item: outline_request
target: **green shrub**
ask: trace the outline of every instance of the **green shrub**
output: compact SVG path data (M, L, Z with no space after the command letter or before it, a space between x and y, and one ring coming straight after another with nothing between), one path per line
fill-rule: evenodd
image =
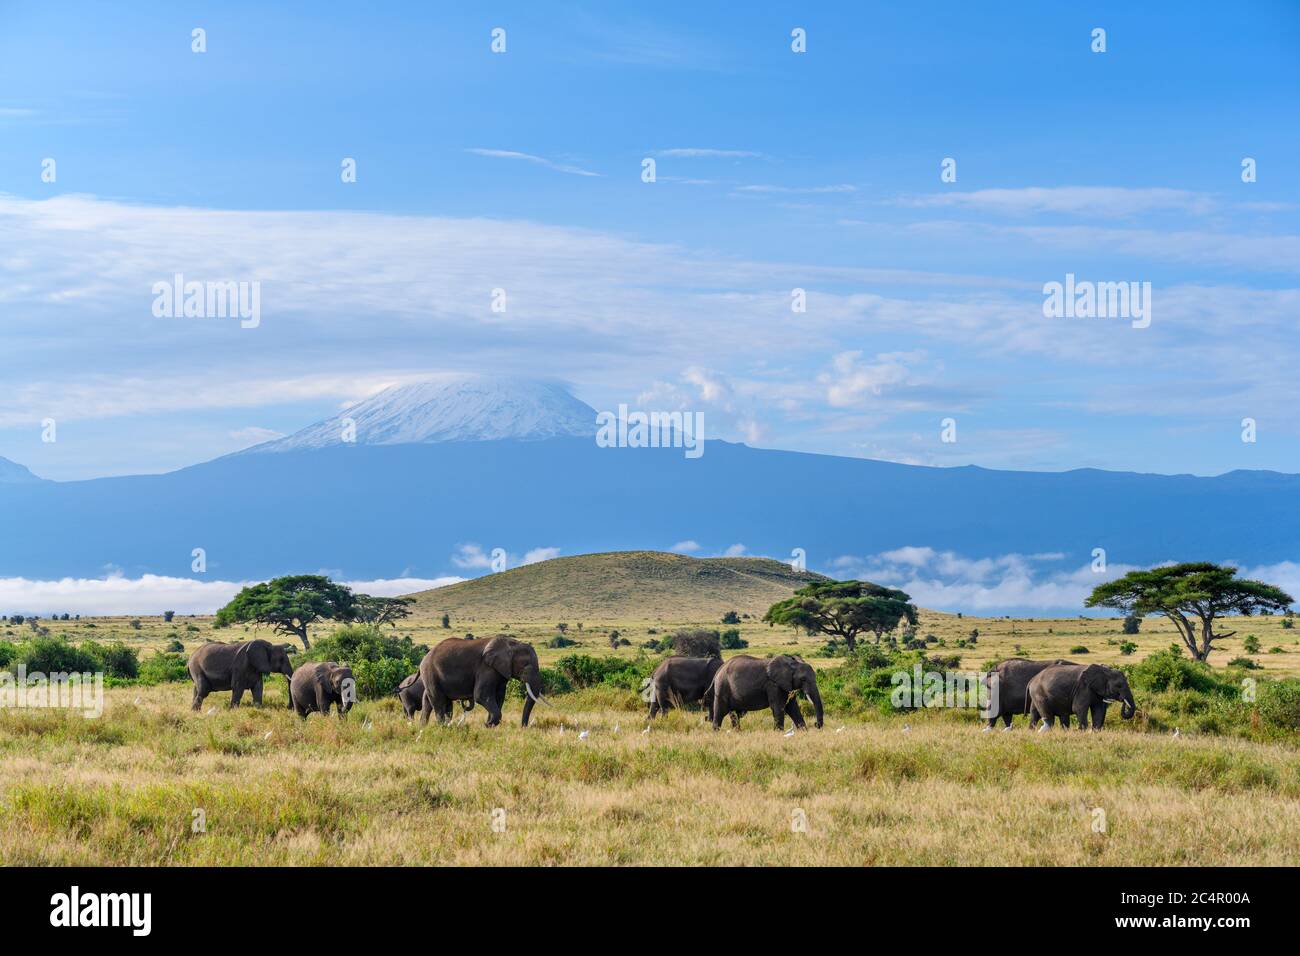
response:
M546 642L546 647L554 649L559 649L574 646L579 642L569 639L562 634L558 634Z
M1260 643L1258 638L1254 634L1246 636L1243 640L1243 649L1250 654L1257 654L1260 650Z
M1258 709L1260 717L1266 724L1278 729L1291 732L1300 731L1300 680L1288 679L1281 681L1262 683L1258 695Z
M1126 668L1130 683L1134 689L1159 692L1186 689L1194 690L1203 693L1237 695L1236 685L1216 675L1207 664L1188 660L1175 646L1166 650L1152 654L1138 664Z
M72 645L60 638L36 636L15 646L15 652L11 662L13 666L24 665L28 674L39 672L47 674L64 672L68 673L94 672L100 670L99 661L89 653Z
M163 651L158 651L140 661L138 676L139 682L147 685L190 680L186 659L183 654Z
M610 657L599 658L573 654L557 660L554 669L566 679L575 690L601 685L637 690L642 680L649 676L657 662L647 658L632 660Z
M401 680L417 669L428 648L413 643L409 635L400 637L385 632L373 625L344 625L317 642L310 651L300 657L299 661L334 661L352 668L359 699L377 699L392 695Z
M1260 665L1250 658L1246 657L1236 657L1228 662L1228 667L1236 667L1249 670L1260 669Z
M721 633L719 640L721 648L725 650L732 649L743 649L749 646L748 641L741 638L739 629L729 628Z
M1136 651L1138 646L1136 643L1129 641L1124 641L1119 644L1119 648L1121 655L1128 656L1132 655Z
M1069 653L1078 655L1090 653L1088 647L1081 645L1076 645L1071 647Z
M120 642L104 645L94 641L86 641L81 646L81 650L94 658L98 665L97 670L102 670L107 678L113 678L121 680L133 680L138 676L139 662L136 651Z

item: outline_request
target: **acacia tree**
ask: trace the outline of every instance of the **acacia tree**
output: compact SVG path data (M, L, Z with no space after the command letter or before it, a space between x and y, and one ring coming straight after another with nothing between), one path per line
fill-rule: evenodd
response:
M376 597L364 594L355 594L353 616L355 620L378 627L387 624L395 627L397 622L411 615L410 606L416 603L412 598L402 598Z
M350 589L319 575L298 575L277 578L270 581L243 588L229 603L217 612L214 626L221 628L238 623L251 623L272 627L278 633L295 636L302 642L304 649L310 649L308 626L319 619L349 620L353 619L355 599Z
M772 605L762 619L771 626L780 625L795 628L811 635L819 633L843 639L851 652L856 650L857 635L865 631L873 633L878 644L884 633L893 631L903 619L914 626L917 622L917 609L910 601L910 596L903 591L861 581L817 581L800 588L792 597Z
M1143 571L1133 571L1116 580L1097 586L1085 602L1085 606L1114 608L1138 617L1160 612L1174 623L1184 644L1196 661L1207 661L1213 641L1233 636L1237 632L1215 633L1213 629L1217 617L1237 614L1249 616L1257 612L1285 611L1295 600L1277 587L1258 581L1236 578L1236 569L1205 562L1180 564Z

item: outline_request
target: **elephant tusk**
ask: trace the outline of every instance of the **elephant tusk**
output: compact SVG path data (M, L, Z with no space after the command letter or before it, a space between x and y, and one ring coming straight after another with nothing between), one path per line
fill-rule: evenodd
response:
M527 695L535 701L533 702L541 702L553 707L555 706L543 695L535 694L527 683L524 684Z

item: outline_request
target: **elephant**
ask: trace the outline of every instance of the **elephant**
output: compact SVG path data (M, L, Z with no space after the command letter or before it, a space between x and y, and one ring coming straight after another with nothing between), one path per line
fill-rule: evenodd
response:
M429 651L421 661L418 674L424 688L420 721L426 724L432 712L444 723L450 719L452 701L457 700L481 703L488 712L485 727L499 724L508 681L513 678L523 682L526 694L520 726L527 726L536 700L543 699L539 664L536 651L530 644L502 635L486 640L446 639Z
M341 666L334 662L304 663L295 670L290 681L290 694L292 705L299 717L305 718L313 711L328 716L331 705L337 706L339 718L343 718L356 701L355 681L352 670L346 665Z
M1080 666L1073 662L1060 659L1049 661L1033 661L1021 658L1015 658L1001 661L985 676L984 683L988 690L987 727L992 728L1000 717L1005 727L1011 727L1013 715L1028 714L1028 709L1026 692L1031 679L1047 668L1053 666ZM1031 718L1031 727L1035 724ZM992 681L996 676L996 684Z
M1136 708L1127 679L1121 670L1095 664L1086 666L1051 666L1042 671L1029 682L1026 695L1030 719L1042 718L1050 728L1059 716L1067 727L1070 713L1077 718L1080 729L1087 728L1090 715L1092 729L1101 729L1104 723L1107 707L1112 702L1121 702L1121 718L1131 719L1134 715Z
M418 670L402 680L395 693L402 705L406 718L413 719L415 713L421 709L424 688ZM462 709L466 711L473 709L473 701L461 700Z
M216 642L206 643L190 656L188 669L194 684L192 710L199 711L207 694L216 691L231 691L230 708L238 707L245 689L251 691L254 702L258 707L262 704L263 678L266 674L279 673L291 679L294 671L288 655L293 649L286 645L275 645L261 638L249 641L231 644Z
M419 671L415 671L402 680L395 693L400 701L407 719L412 719L416 711L420 709L424 691L424 686L420 679Z
M686 703L703 702L707 718L711 710L713 695L712 684L715 674L722 665L720 656L700 657L687 657L675 656L665 660L657 666L650 679L650 701L648 719L653 719L658 713L665 713L673 706L681 707Z
M781 655L765 660L746 655L740 655L725 661L715 674L712 687L713 699L711 714L714 731L719 729L724 717L765 708L771 709L776 730L784 729L784 718L788 713L798 729L806 729L806 723L795 696L801 690L812 703L815 711L815 726L820 729L823 725L823 708L813 668L797 656Z

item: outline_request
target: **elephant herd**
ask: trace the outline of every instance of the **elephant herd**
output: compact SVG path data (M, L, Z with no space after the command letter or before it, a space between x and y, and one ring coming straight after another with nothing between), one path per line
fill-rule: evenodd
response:
M816 728L823 727L823 707L813 668L796 655L781 654L766 660L743 654L724 661L719 657L671 657L658 664L648 682L650 720L672 708L699 703L716 731L728 716L734 728L744 712L770 710L776 729L783 729L787 715L798 729L807 729L797 698L801 694L813 705ZM455 701L467 712L477 703L487 711L486 727L499 725L508 681L520 680L526 694L520 724L527 727L535 703L545 701L537 652L530 644L504 635L485 640L445 639L425 655L416 671L404 679L395 692L409 720L418 710L424 723L433 715L442 723L450 720ZM1058 719L1067 727L1073 714L1080 728L1102 728L1109 703L1120 703L1123 718L1132 718L1136 708L1125 674L1112 668L1060 660L1036 661L1017 658L999 662L984 679L989 693L986 731L1000 719L1008 729L1015 714L1028 715L1032 727L1041 720L1050 728ZM302 718L313 712L328 714L333 706L342 717L356 700L352 669L333 662L309 662L294 668L289 660L290 647L258 639L235 644L207 643L192 654L188 667L194 686L192 708L198 711L209 692L230 690L230 707L237 707L245 690L261 705L264 676L278 672L289 678L289 706Z
M1015 658L998 663L984 679L989 696L987 729L992 729L999 718L1010 729L1013 715L1028 715L1031 728L1041 721L1051 728L1058 718L1067 728L1072 714L1081 728L1102 729L1109 704L1119 702L1123 719L1131 719L1137 709L1125 675L1117 669L1094 664L1087 666L1064 660L1037 661Z

